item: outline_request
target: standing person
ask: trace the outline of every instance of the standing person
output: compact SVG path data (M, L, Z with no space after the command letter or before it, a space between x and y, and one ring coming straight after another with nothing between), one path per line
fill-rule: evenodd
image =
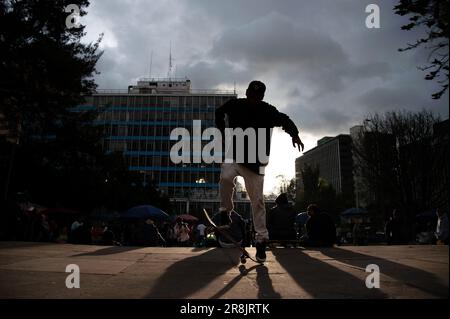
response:
M197 240L197 244L200 248L201 247L205 246L205 232L207 227L201 222L199 222L199 223L196 227L197 233L198 235Z
M385 233L388 246L389 245L397 245L402 243L402 221L398 212L395 208L392 213L392 215L387 222L385 228Z
M176 220L176 223L174 227L174 231L177 241L180 246L188 246L190 238L189 234L190 230L186 223L183 222L183 219L178 217Z
M165 239L165 245L168 246L172 246L175 242L176 240L173 227L172 226L169 222L164 222L161 230L163 235Z
M449 227L448 218L447 214L438 209L437 208L436 212L438 219L435 236L436 236L437 242L439 244L447 244L448 246Z
M147 246L153 246L151 247L162 245L166 244L164 239L161 235L155 223L152 219L147 219L143 225L144 244Z
M110 226L105 226L101 235L101 241L102 245L115 245L115 235Z
M263 195L264 173L268 158L263 159L259 158L258 146L253 145L245 138L237 143L244 143L244 150L246 154L236 154L234 148L230 164L227 160L222 165L219 185L220 189L220 212L222 225L231 224L230 213L234 208L232 199L235 185L236 176L242 176L251 202L254 226L256 233L256 259L263 263L266 258L265 250L269 236L266 224L266 214ZM257 135L265 133L265 150L264 155L270 155L271 129L275 127L281 127L291 136L294 147L298 146L300 152L305 147L299 137L297 127L287 115L280 112L273 106L263 101L266 88L265 84L259 81L251 81L246 92L246 98L234 99L229 101L217 109L215 114L216 126L225 138L226 118L228 123L228 128L235 129L239 128L243 130L251 129L255 130L256 141L263 137ZM226 153L231 150L225 150Z

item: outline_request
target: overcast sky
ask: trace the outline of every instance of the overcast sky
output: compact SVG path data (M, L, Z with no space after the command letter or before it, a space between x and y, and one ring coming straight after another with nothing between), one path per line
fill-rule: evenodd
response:
M418 38L420 31L403 31L399 28L408 20L393 13L397 1L323 0L150 0L92 0L87 14L80 22L87 27L87 39L94 40L103 31L104 37L101 47L105 52L98 64L97 82L102 89L124 89L141 77L149 75L150 54L153 50L152 76L163 77L167 76L169 61L169 48L171 42L174 68L172 75L191 78L193 89L232 89L235 82L239 96L243 97L246 87L251 80L258 79L267 84L266 100L290 116L298 126L306 150L313 148L320 137L348 133L350 127L362 122L370 113L392 110L433 110L443 118L448 118L448 92L437 102L429 96L437 90L436 84L423 79L424 73L416 68L426 62L427 54L422 50L399 53L397 49ZM276 176L281 173L291 179L295 174L294 160L301 154L293 148L289 136L277 130L273 137L273 149L266 175L265 192L272 191L276 184ZM365 6L371 3L377 3L381 10L381 29L368 29L365 25Z

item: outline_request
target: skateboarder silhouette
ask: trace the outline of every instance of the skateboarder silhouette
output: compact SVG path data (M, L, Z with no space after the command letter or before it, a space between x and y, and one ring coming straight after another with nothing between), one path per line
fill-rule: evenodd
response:
M263 194L264 172L267 162L256 156L256 161L253 160L255 154L248 154L249 147L254 152L254 145L249 145L249 141L245 138L244 142L246 153L243 158L233 149L231 161L226 161L222 165L219 185L221 224L225 225L231 222L229 215L234 208L232 199L235 185L235 179L238 175L243 177L247 192L250 197L254 227L256 234L256 259L261 262L265 262L266 256L265 250L269 236L266 224L266 213ZM252 81L246 91L246 98L234 99L230 100L216 110L215 117L216 127L222 132L222 136L226 136L225 131L226 127L233 129L240 128L244 130L253 128L256 132L256 141L260 140L258 134L266 134L265 141L265 155L270 156L271 131L272 127L281 127L291 136L293 146L302 151L304 146L299 136L299 131L291 119L285 114L280 112L273 106L263 101L266 89L265 84L259 81ZM256 155L260 154L256 145Z

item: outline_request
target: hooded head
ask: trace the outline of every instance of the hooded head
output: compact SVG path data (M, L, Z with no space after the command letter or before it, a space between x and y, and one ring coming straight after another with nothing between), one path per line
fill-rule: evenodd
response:
M288 198L286 193L283 193L281 194L276 198L275 203L279 206L284 206L288 204L289 204Z
M260 81L251 81L246 91L246 95L248 99L256 101L262 101L265 93L266 87L264 83Z

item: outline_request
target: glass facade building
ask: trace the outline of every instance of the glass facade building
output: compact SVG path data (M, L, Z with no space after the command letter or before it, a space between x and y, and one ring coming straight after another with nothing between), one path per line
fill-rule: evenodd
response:
M353 169L352 146L352 141L350 135L342 134L335 137L325 137L318 141L316 147L304 153L304 155L296 159L296 185L297 191L304 189L303 181L301 171L305 165L319 169L320 177L328 181L333 187L337 193L345 194L353 198Z
M98 110L99 114L95 124L103 126L105 135L103 143L105 151L118 151L123 152L130 170L140 172L144 183L153 181L160 190L170 198L172 205L172 214L200 212L203 207L213 211L218 211L218 185L220 173L220 164L190 163L174 164L170 158L170 152L173 145L179 141L170 140L171 131L176 128L185 128L192 134L193 120L201 120L202 130L215 126L215 109L229 100L237 97L236 93L232 91L207 90L197 91L190 88L190 80L184 79L142 79L134 86L129 86L127 90L107 90L99 91L91 96L86 97L85 104L77 107L79 111L91 109ZM202 146L209 142L202 140Z

